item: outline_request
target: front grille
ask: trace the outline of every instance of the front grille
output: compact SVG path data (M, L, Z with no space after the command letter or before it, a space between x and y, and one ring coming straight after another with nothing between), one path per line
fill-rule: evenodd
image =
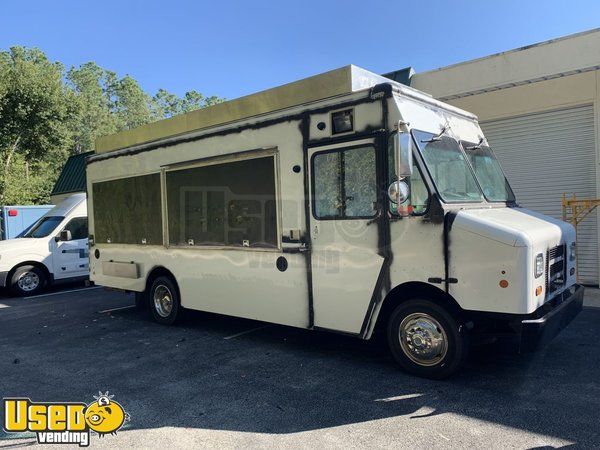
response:
M548 297L556 291L564 286L566 279L566 263L565 259L566 249L566 245L563 244L550 249L546 252L545 271L546 277L545 281L546 289L546 297Z

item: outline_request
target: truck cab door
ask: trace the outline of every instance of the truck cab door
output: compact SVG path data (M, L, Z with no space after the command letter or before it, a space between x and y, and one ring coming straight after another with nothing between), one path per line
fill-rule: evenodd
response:
M384 259L378 252L379 239L377 222L380 208L378 204L378 183L375 141L371 138L333 145L309 148L310 174L310 222L314 325L316 327L358 334L361 330L383 266Z
M89 271L88 229L87 217L74 217L60 231L68 230L71 234L71 239L67 241L54 241L52 254L55 279L62 279L83 276L87 275Z

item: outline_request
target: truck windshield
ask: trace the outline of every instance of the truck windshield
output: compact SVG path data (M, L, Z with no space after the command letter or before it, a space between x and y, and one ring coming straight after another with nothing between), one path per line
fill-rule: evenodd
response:
M449 136L438 136L431 133L413 130L413 134L426 165L443 201L448 203L481 202L483 198L473 173L458 142Z
M460 141L473 168L480 185L487 200L491 202L514 202L515 198L514 194L505 176L495 155L489 146L481 144L477 144L465 141Z
M45 216L40 219L37 223L17 237L26 238L39 238L47 236L54 231L59 224L63 221L64 217L58 216Z

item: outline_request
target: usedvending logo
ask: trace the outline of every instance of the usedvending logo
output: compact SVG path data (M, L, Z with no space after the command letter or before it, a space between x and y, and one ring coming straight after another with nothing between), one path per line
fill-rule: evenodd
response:
M77 402L33 402L28 398L4 398L4 431L9 433L36 432L38 444L77 444L82 447L89 446L91 433L95 433L100 437L110 434L115 434L130 419L121 404L115 401L108 391L105 393L99 392L98 396L93 396L95 400L89 404Z

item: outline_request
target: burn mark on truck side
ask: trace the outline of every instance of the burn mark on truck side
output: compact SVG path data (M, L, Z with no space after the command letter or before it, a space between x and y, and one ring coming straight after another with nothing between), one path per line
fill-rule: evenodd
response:
M445 279L444 277L445 291L447 293L449 293L450 276L450 267L449 269L451 255L450 248L451 243L450 234L451 229L454 221L457 215L456 211L448 211L444 217L443 239L444 261ZM453 282L456 279L452 279Z

